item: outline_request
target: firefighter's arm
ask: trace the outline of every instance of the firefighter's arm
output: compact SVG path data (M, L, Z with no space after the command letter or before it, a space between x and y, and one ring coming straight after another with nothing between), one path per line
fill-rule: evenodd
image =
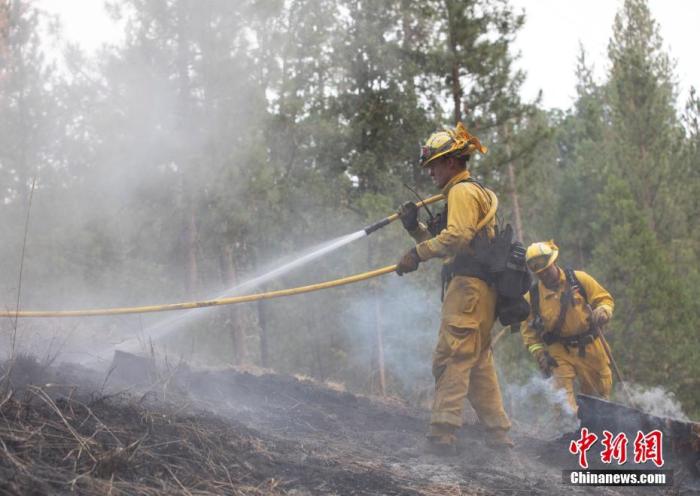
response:
M416 247L419 256L423 261L431 258L453 256L468 245L474 236L480 210L479 203L474 188L470 187L465 183L461 183L451 188L448 195L448 210L447 227L436 236L419 243Z
M544 349L544 344L537 334L536 330L531 325L534 319L534 316L531 309L530 314L526 320L521 323L520 332L525 346L529 352L534 354L538 349ZM530 294L528 293L523 297L529 302L530 298Z
M404 228L415 241L419 243L428 239L431 237L426 225L418 221L418 216L419 208L415 203L408 201L401 205L397 212Z
M432 237L425 224L419 221L417 228L412 231L408 231L409 235L418 243L424 242Z
M588 301L595 313L604 314L607 322L612 316L614 308L614 300L608 291L590 275L581 271L576 271L576 275L580 283L583 287L586 293Z

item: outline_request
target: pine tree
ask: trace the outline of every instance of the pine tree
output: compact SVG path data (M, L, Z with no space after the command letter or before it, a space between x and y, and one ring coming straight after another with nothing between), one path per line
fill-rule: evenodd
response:
M3 0L0 4L0 222L4 227L4 240L0 254L0 270L9 276L2 281L2 297L7 302L15 300L18 282L14 275L18 273L25 219L30 206L29 200L33 182L42 193L33 199L35 235L31 238L25 258L32 260L40 255L36 247L48 242L54 233L50 221L45 217L55 218L50 207L45 211L42 204L65 185L66 175L57 149L62 141L64 119L57 96L50 90L59 84L54 64L46 59L42 46L40 25L49 26L47 37L55 38L55 22L29 2L20 0ZM34 294L24 294L22 302L27 303L38 297L42 287L35 281L47 272L37 264L27 262L23 276L25 288L35 288Z
M593 266L618 299L613 340L631 379L650 384L664 383L676 391L685 404L697 409L697 401L687 390L679 386L687 370L696 370L697 359L689 350L700 323L694 314L690 289L683 279L677 277L672 247L676 230L675 200L685 179L678 153L680 127L675 113L671 66L668 57L662 50L662 42L645 0L626 0L621 12L616 16L609 54L612 65L608 84L610 117L609 135L601 172L606 184L598 201L596 220L599 224L594 232L596 246L593 252Z
M618 144L614 152L614 167L630 181L632 193L640 207L644 209L651 229L659 234L664 232L663 224L671 220L663 218L664 208L659 202L674 176L675 161L673 154L674 134L677 130L677 121L674 106L674 88L671 62L663 47L657 24L651 16L646 0L626 0L622 11L616 15L612 38L609 45L609 57L612 64L610 72L609 92L611 115L612 140Z
M55 118L56 106L47 88L54 80L54 67L45 60L39 35L39 25L42 14L27 1L17 0L5 0L0 5L0 88L0 113L3 117L0 121L0 169L3 175L2 190L3 204L17 203L26 209L32 180L47 163L46 157L50 154L54 130L51 119Z

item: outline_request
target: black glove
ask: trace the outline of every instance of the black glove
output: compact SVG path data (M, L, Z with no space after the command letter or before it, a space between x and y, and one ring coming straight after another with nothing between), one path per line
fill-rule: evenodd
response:
M401 205L398 211L399 216L402 223L404 227L407 231L411 232L415 231L418 227L418 208L416 204L409 201Z
M401 276L405 273L413 272L417 269L421 260L419 256L415 247L410 250L404 254L397 265L396 273Z

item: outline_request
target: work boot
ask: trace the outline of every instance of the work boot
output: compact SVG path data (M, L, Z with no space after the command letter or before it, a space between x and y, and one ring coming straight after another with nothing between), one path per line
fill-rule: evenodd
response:
M495 429L487 432L486 442L488 446L498 449L509 449L514 447L514 443L508 434L506 430L499 429Z
M457 456L456 436L452 435L442 436L438 437L428 436L427 439L424 451L428 454L439 456Z
M453 456L457 454L456 441L456 437L454 433L456 431L456 427L445 424L431 424L425 448L426 453L427 453L439 456Z

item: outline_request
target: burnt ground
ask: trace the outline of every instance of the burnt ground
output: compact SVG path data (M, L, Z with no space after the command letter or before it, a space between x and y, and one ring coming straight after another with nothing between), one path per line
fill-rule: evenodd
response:
M575 460L567 451L568 438L548 441L529 436L527 426L517 426L514 432L515 450L489 449L478 425L468 424L460 431L460 455L446 458L422 452L428 412L401 403L358 396L309 381L273 374L256 374L232 370L192 371L182 367L164 374L130 365L125 376L112 369L105 382L105 375L74 366L44 367L26 356L13 365L12 386L0 399L0 494L96 494L197 495L223 494L324 495L415 495L700 494L700 483L684 467L676 466L674 488L573 487L561 485L561 469L574 469ZM134 377L139 377L150 386L133 387Z

